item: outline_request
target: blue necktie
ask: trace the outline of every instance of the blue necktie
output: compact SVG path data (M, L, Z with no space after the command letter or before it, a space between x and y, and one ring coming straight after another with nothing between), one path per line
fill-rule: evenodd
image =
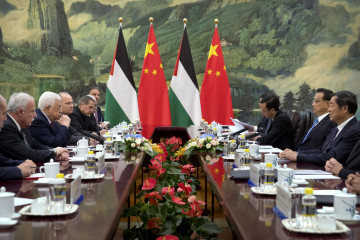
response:
M309 130L302 142L303 144L304 142L307 138L312 129L314 128L319 121L319 118L317 118L312 126Z
M272 119L268 119L267 127L265 131L265 135L267 133L271 125Z

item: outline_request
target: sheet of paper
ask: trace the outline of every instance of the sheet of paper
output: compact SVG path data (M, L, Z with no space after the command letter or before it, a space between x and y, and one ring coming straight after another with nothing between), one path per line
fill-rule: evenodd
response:
M15 207L23 205L31 204L33 201L33 199L23 198L15 197L14 200L14 205Z
M276 153L274 154L282 152L282 150L278 148L261 148L260 146L259 151L259 153Z
M341 193L341 191L339 190L314 190L313 194L316 195L335 195L339 193Z
M297 179L339 179L341 178L331 175L295 175L294 178Z
M295 170L295 175L332 175L332 173L321 170Z

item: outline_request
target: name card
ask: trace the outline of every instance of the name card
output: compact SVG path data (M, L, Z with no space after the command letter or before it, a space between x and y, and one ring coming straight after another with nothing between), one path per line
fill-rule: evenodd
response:
M258 187L259 187L259 182L260 176L263 177L264 177L264 171L265 165L260 163L261 164L251 164L250 167L250 179L253 184Z
M78 201L78 200L81 196L81 176L77 176L70 184L70 203L73 204Z
M103 150L102 152L98 152L96 153L96 157L98 160L98 174L101 174L105 172L105 153Z
M278 181L277 186L276 205L277 209L280 210L283 215L288 218L291 218L291 194L289 188L289 186L287 182L283 182L279 183Z

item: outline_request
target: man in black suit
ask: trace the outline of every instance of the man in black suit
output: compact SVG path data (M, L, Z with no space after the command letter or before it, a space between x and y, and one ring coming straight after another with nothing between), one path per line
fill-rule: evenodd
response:
M255 137L254 140L258 141L262 145L271 145L274 147L282 149L288 148L293 149L294 147L294 132L291 121L289 117L286 113L279 109L280 105L279 97L272 93L270 93L260 100L260 107L262 111L263 115L271 121L267 126L263 134Z
M34 173L35 169L30 167L36 167L35 163L32 162L34 161L28 160L28 159L24 161L20 160L14 160L7 158L4 156L0 154L0 180L5 180L20 179L23 177L27 177ZM6 119L6 111L7 103L5 99L0 94L0 132Z
M5 156L9 158L24 160L29 158L36 162L46 162L51 159L62 160L67 160L69 156L69 151L61 147L51 148L40 143L33 138L27 128L29 127L36 116L34 98L25 93L14 93L10 98L7 109L8 114L7 119L4 123L4 127L0 133L0 152Z
M39 109L36 110L36 117L29 128L29 130L33 138L38 141L42 144L52 147L57 147L59 146L66 147L67 143L71 136L71 133L69 129L71 119L66 115L62 115L62 109L61 98L58 94L51 92L44 92L39 99L38 105Z
M94 111L94 115L96 122L96 124L100 126L100 127L104 127L103 120L104 122L103 114L102 116L101 108L98 106L96 106L96 110ZM100 95L100 89L98 87L94 87L90 89L89 94L90 95L94 97L96 101L95 104L97 105L99 103Z
M354 115L355 115L357 108L357 104L356 95L348 91L339 91L334 94L330 101L329 108L328 108L330 120L336 123L337 125L328 136L321 148L311 150L301 151L299 154L290 150L287 150L279 154L279 156L293 161L310 162L319 165L325 165L326 161L332 158L336 158L342 165L345 162L357 141L360 139L360 127L358 122Z
M343 164L339 163L335 158L331 158L331 159L327 161L325 167L326 171L330 172L337 176L341 177L342 179L346 179L350 174L354 174L355 175L358 171L360 174L360 139L355 145L349 156Z
M91 96L82 96L78 102L78 106L74 107L73 112L70 116L71 120L71 126L77 131L81 133L85 132L83 133L91 134L95 133L100 136L104 134L106 130L100 127L93 121L91 117L94 111L95 107L95 101L93 97Z
M96 144L96 143L95 139L99 140L98 141L103 143L104 140L96 135L97 134L86 135L86 136L79 132L74 128L71 126L69 126L69 129L72 135L71 136L67 143L67 145L75 145L78 141L79 140L83 138L89 139L90 137L90 143L91 145ZM68 92L62 91L64 92L59 92L59 96L61 97L62 110L62 114L68 116L73 113L74 106L72 97Z
M328 109L331 98L333 95L333 91L323 88L317 89L312 103L313 111L317 118L312 126L309 130L303 137L295 149L299 152L307 150L315 149L320 148L326 139L329 134L336 125L336 123L332 122L329 116Z

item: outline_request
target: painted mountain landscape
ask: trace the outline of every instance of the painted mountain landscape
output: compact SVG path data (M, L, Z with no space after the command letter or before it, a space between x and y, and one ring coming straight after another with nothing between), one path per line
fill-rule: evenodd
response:
M109 75L116 45L119 23L117 18L122 17L124 34L135 80L137 87L140 78L149 26L149 17L154 17L154 28L162 60L166 78L169 85L174 68L183 30L183 18L188 18L187 29L198 82L201 87L214 27L214 18L219 19L218 29L230 84L235 115L253 122L253 109L257 107L257 99L264 91L272 90L282 97L283 107L289 110L310 108L313 91L319 87L326 87L335 91L347 89L360 94L360 1L356 0L182 0L44 0L0 0L0 93L8 98L11 93L21 91L28 92L37 98L44 90L57 91L65 89L71 92L75 99L87 93L86 86L96 85L102 89L102 105L105 98L106 83Z

